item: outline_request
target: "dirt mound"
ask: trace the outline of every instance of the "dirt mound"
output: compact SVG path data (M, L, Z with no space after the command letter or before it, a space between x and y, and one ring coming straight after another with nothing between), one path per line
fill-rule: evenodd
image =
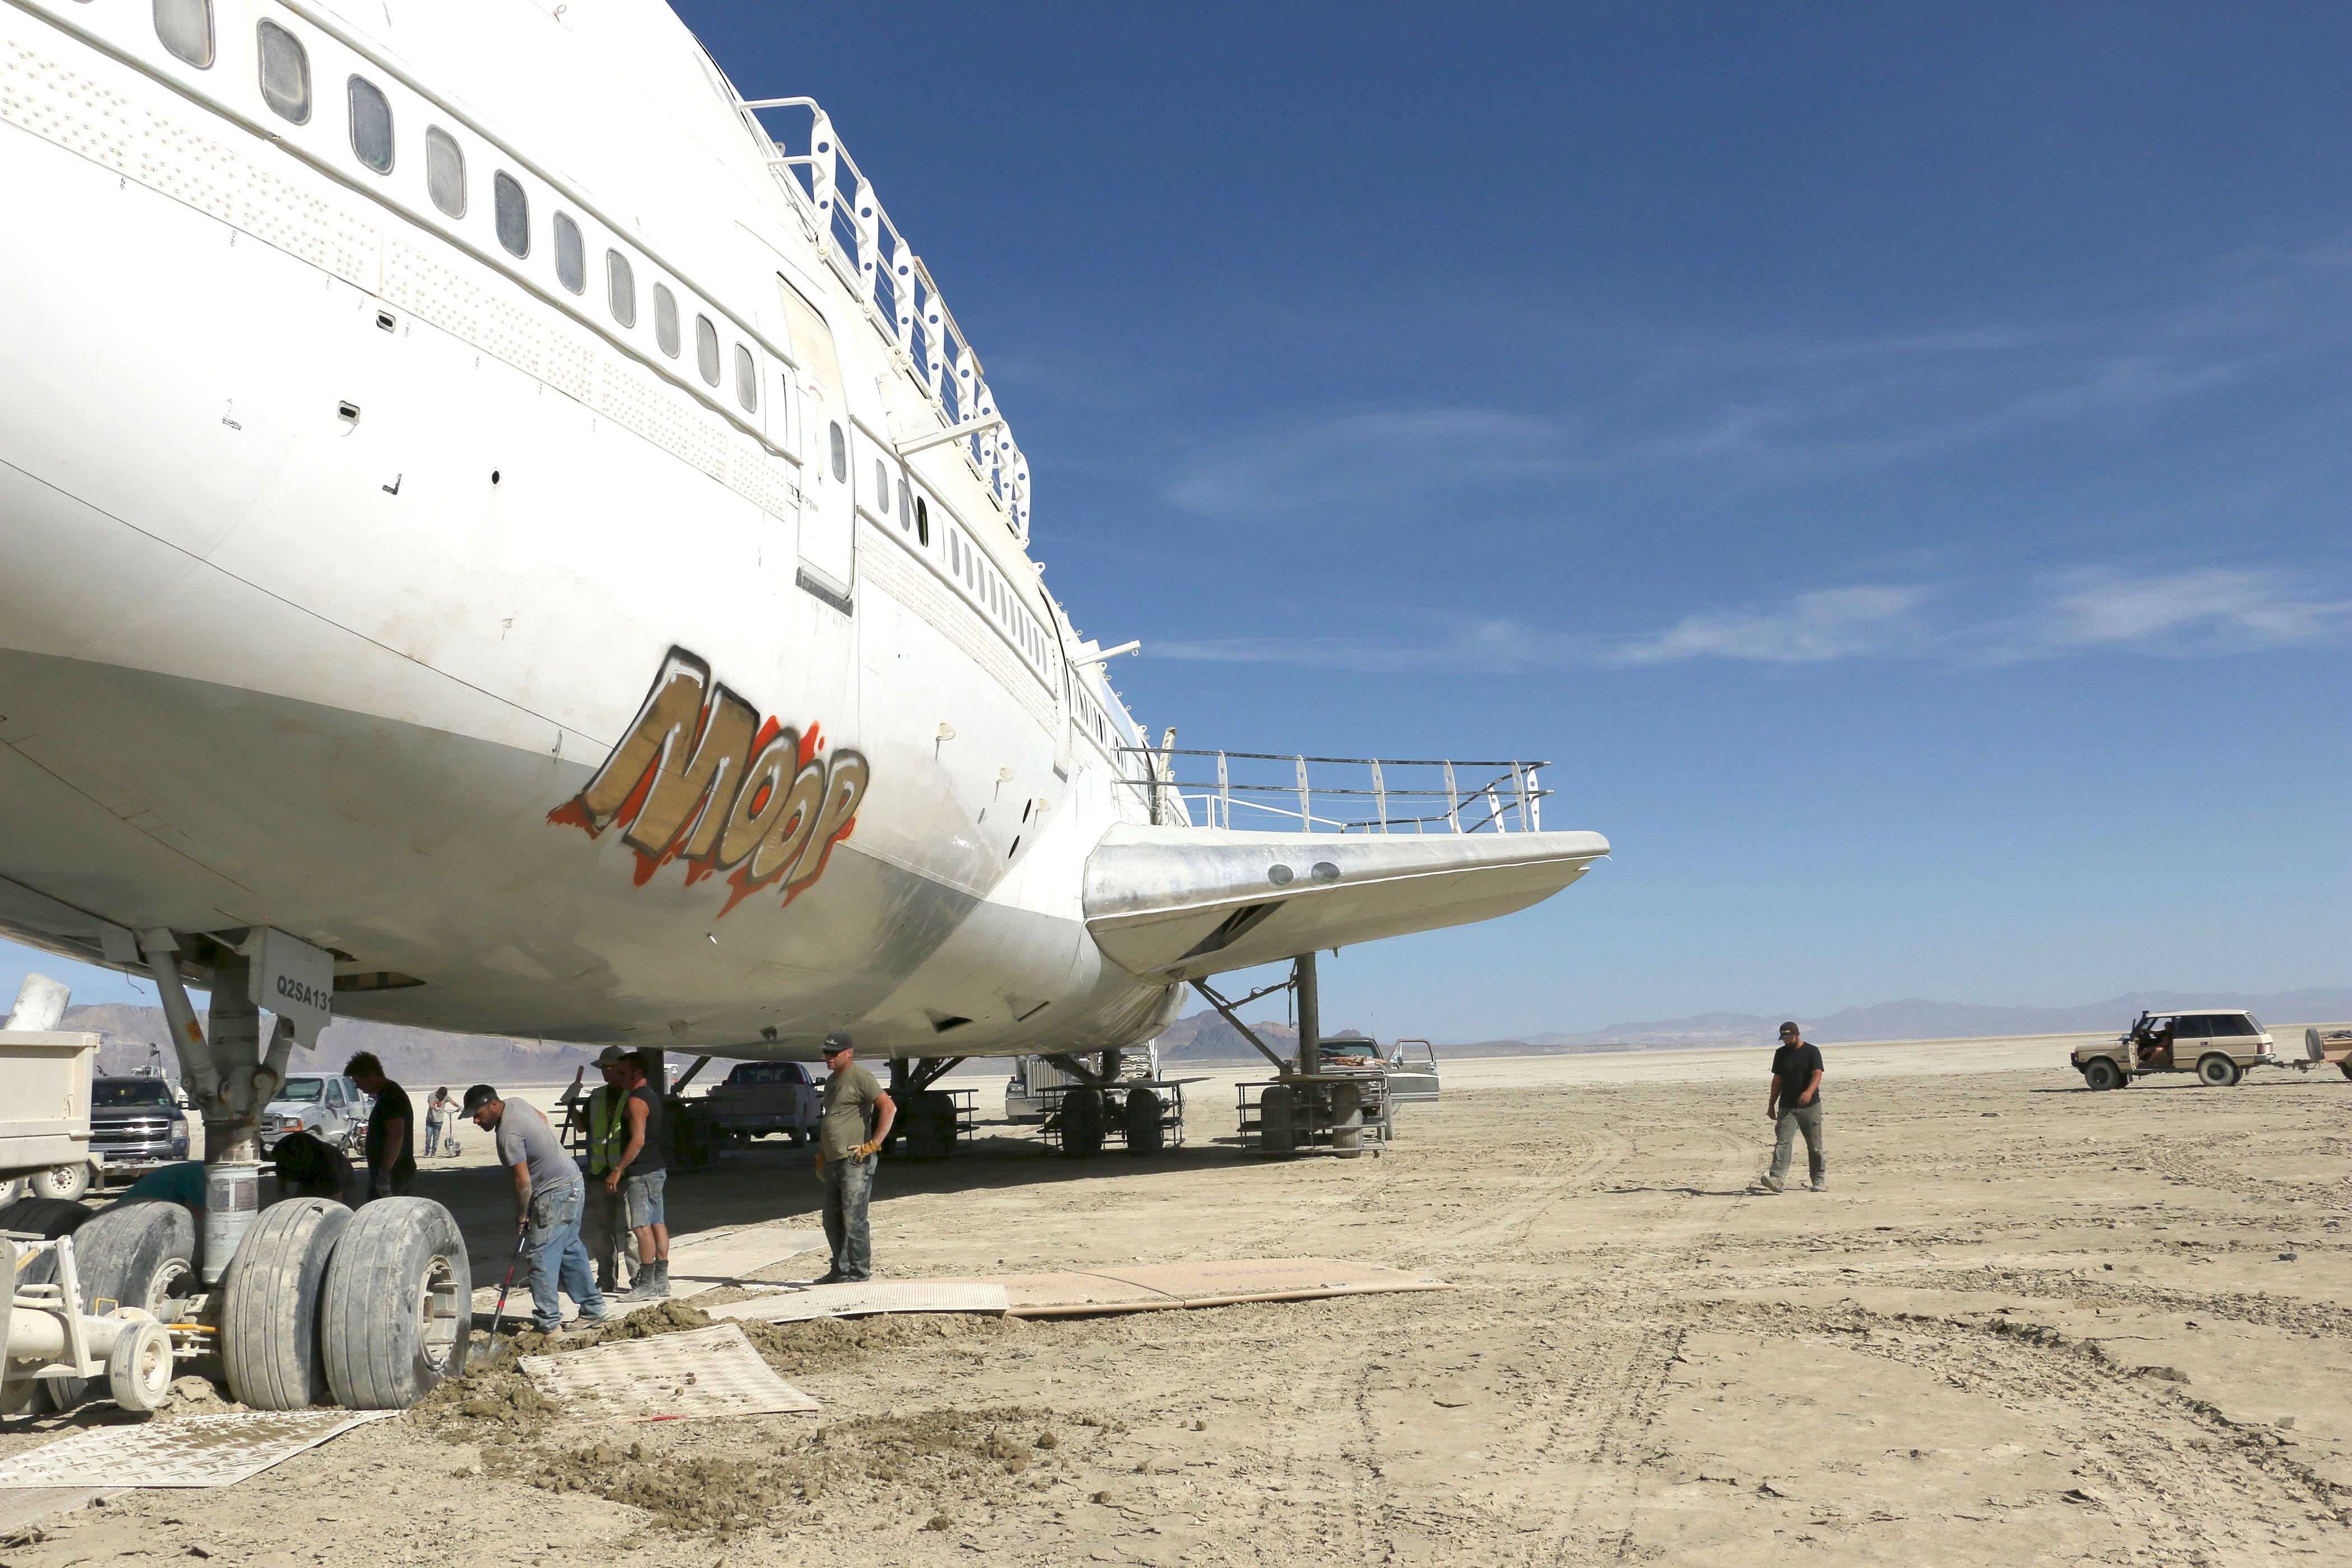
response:
M777 1324L746 1321L742 1326L764 1360L782 1376L807 1375L849 1365L877 1352L892 1352L953 1341L985 1342L1032 1331L1024 1320L972 1314L887 1314L858 1319L821 1319Z
M860 1517L879 1512L951 1520L958 1507L1013 1502L1017 1493L1049 1484L1031 1469L1066 1465L1051 1413L1019 1406L965 1410L940 1409L864 1417L826 1426L775 1453L728 1458L633 1442L603 1442L562 1452L488 1456L485 1466L549 1491L583 1491L642 1509L671 1530L723 1533L778 1527L777 1513L792 1509L812 1522L838 1509Z

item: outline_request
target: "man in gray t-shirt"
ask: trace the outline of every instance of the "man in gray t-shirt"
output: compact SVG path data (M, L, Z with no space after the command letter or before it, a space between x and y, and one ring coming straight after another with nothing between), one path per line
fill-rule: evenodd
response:
M575 1327L603 1321L611 1314L594 1282L587 1251L579 1236L585 1191L578 1170L543 1114L524 1101L502 1100L493 1087L479 1083L466 1091L463 1112L493 1136L499 1162L511 1170L515 1185L519 1229L524 1233L535 1323L541 1332L553 1332L562 1326L561 1295L569 1294L581 1310Z

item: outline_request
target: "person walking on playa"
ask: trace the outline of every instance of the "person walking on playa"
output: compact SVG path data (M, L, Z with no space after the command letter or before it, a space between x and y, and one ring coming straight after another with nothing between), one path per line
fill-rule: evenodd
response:
M436 1089L426 1107L426 1139L425 1156L430 1159L438 1153L441 1142L458 1112L457 1101L452 1098L446 1085Z
M1779 1029L1780 1044L1772 1060L1767 1117L1776 1122L1775 1151L1762 1185L1770 1192L1781 1192L1791 1163L1795 1137L1801 1131L1807 1147L1811 1189L1819 1192L1826 1189L1826 1163L1821 1100L1823 1062L1819 1048L1803 1040L1797 1023L1785 1021Z

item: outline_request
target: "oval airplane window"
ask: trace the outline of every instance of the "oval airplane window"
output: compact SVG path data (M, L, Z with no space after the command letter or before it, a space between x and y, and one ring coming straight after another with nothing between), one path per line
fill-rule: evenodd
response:
M879 458L876 459L877 510L887 517L890 509L890 488L887 467L884 461Z
M656 330L657 345L667 357L677 358L680 352L680 333L678 314L675 297L667 286L656 283L653 289L656 315Z
M281 118L298 125L309 122L312 110L311 76L306 49L296 35L274 21L263 20L257 26L260 89L268 106Z
M757 412L758 384L754 357L747 347L738 344L734 350L737 396L745 412Z
M617 323L624 327L633 327L637 317L633 268L628 259L615 250L607 250L608 301L612 315Z
M923 499L919 497L915 502L915 519L919 542L927 548L929 542L927 504Z
M906 478L902 474L898 486L898 514L903 532L910 524L909 488Z
M696 327L698 369L707 384L716 386L719 380L719 360L718 338L714 325L707 316L697 315Z
M830 444L831 464L835 480L845 483L848 479L848 469L845 437L843 427L837 421L830 424Z
M582 234L575 221L567 214L558 211L552 220L556 270L561 285L576 295L584 292L584 252Z
M388 174L394 166L393 113L383 91L366 79L354 75L348 79L348 93L352 150L362 164L379 174Z
M446 131L436 126L428 128L425 138L427 186L432 201L442 213L454 218L464 216L467 206L464 155L456 140Z
M214 58L213 26L210 0L153 0L153 22L158 38L173 56L198 68L208 68Z
M529 255L530 240L527 195L518 181L503 170L494 175L494 207L495 226L500 244L514 257L522 258Z

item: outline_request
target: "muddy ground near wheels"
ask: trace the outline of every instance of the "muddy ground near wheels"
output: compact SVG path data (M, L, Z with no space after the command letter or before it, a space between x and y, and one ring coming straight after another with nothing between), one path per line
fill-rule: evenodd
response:
M1202 1100L1191 1148L1152 1158L1060 1162L1010 1138L942 1166L886 1166L875 1211L877 1263L898 1278L1308 1252L1410 1264L1457 1280L1459 1291L1024 1324L910 1319L762 1331L762 1354L825 1405L817 1415L635 1426L577 1423L490 1378L467 1397L363 1428L227 1491L130 1493L0 1550L0 1562L45 1568L135 1554L275 1566L362 1553L373 1563L1751 1563L1775 1550L1819 1562L2271 1563L2352 1558L2352 1083L2266 1072L2231 1090L2176 1082L2091 1095L2064 1067L1964 1073L1930 1046L1914 1073L1841 1078L1830 1047L1830 1191L1755 1192L1768 1142L1759 1058L1681 1081L1612 1082L1608 1070L1479 1064L1381 1160L1265 1164L1206 1140L1231 1124L1224 1101ZM670 1186L677 1224L808 1221L816 1195L799 1153L763 1146ZM471 1167L428 1173L488 1258L503 1245L496 1173ZM13 1423L0 1452L45 1440Z

